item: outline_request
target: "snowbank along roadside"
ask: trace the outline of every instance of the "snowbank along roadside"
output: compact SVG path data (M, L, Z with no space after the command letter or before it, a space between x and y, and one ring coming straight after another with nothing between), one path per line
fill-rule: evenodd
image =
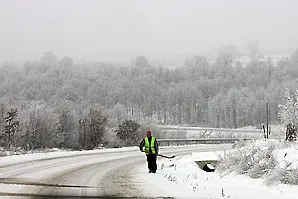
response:
M147 173L147 168L139 168L139 177L146 181L149 187L154 187L155 193L152 193L152 197L157 197L161 195L170 197L181 198L229 198L246 199L251 198L256 199L292 199L297 198L298 192L298 186L279 184L268 186L265 185L263 179L253 179L248 176L242 175L237 175L233 172L227 175L223 176L216 172L208 173L200 169L194 161L207 160L218 160L220 155L224 155L224 151L218 151L216 152L210 152L192 153L188 155L170 160L159 158L158 163L159 169L156 174L151 174ZM275 151L278 156L278 160L281 164L286 157L290 160L295 160L295 153L294 149L279 149ZM288 156L284 157L284 150L288 151Z

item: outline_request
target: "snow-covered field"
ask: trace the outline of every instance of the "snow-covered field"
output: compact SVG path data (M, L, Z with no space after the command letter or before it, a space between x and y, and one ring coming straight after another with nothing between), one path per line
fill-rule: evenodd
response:
M268 57L271 56L272 61L273 65L276 65L279 60L280 62L280 60L289 56L288 54L275 54L269 55L264 54L263 57L259 57L258 60L258 61L262 62L266 62L268 61ZM251 58L248 56L242 56L242 57L234 59L233 61L233 65L235 65L236 62L240 62L241 63L245 66L249 64L251 62Z
M199 127L187 126L179 125L181 126L167 125L162 125L158 126L162 129L163 133L160 135L158 135L158 137L167 139L176 138L187 138L191 139L202 138L250 138L259 139L263 137L263 131L259 130L254 127L250 127L237 129L219 128L213 128Z
M157 175L144 173L144 168L140 168L140 174L141 178L149 183L149 186L155 187L156 192L163 195L172 196L178 198L219 198L256 199L293 199L298 197L298 186L281 184L277 183L268 187L262 178L254 179L245 175L237 175L236 172L232 172L224 176L217 172L206 172L200 169L194 161L207 160L219 160L219 155L224 155L224 151L219 151L217 152L209 152L193 153L189 155L176 158L172 160L162 159L158 160L159 169ZM298 149L294 147L290 147L290 148L276 149L274 153L280 166L284 166L285 161L293 161L292 167L297 167L298 157L297 158ZM260 142L259 144L266 148L268 143Z

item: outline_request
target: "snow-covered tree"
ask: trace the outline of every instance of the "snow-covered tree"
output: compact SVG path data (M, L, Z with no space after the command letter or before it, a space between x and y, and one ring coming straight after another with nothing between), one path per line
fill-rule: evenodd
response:
M73 65L73 61L71 57L68 57L66 56L62 58L59 62L60 67L64 68L68 68L72 66Z
M42 67L44 72L53 67L56 66L58 58L57 57L52 51L47 51L49 52L45 52L41 58L40 61Z
M295 125L298 125L298 91L293 92L288 89L287 89L285 93L285 103L278 106L279 107L279 111L278 114L282 123L286 126L287 124L291 123Z
M148 66L149 63L146 57L144 56L138 56L135 58L135 62L134 60L135 64L134 65L138 67L144 67Z
M65 57L59 60L54 53L46 53L39 61L26 61L23 67L18 67L9 62L0 67L0 104L4 104L5 110L4 114L12 107L16 107L19 111L18 118L20 122L20 127L15 140L16 145L23 146L29 145L36 148L43 147L76 147L65 142L63 134L57 132L68 132L72 143L78 142L83 149L90 145L90 133L89 107L100 104L103 116L107 115L111 118L105 129L110 132L110 128L116 128L124 119L171 124L182 124L219 127L238 127L252 125L259 125L265 122L266 118L265 104L269 101L270 117L270 122L279 122L276 105L284 103L283 88L297 89L298 85L298 67L295 67L295 52L290 59L283 59L273 67L267 65L276 63L270 59L270 63L253 60L244 66L239 60L236 64L215 62L208 61L206 57L199 55L186 60L184 65L175 68L151 67L145 59L139 57L139 66L128 64L114 65L110 63L83 61L79 63L72 63L71 58ZM225 51L234 53L234 49ZM61 127L61 121L67 121ZM67 114L62 113L67 108ZM72 129L65 131L60 129Z
M14 143L15 134L19 129L20 122L19 121L17 118L18 116L18 109L14 108L11 108L7 113L6 117L4 118L5 120L5 129L4 134L5 132L5 138L7 147L11 147Z

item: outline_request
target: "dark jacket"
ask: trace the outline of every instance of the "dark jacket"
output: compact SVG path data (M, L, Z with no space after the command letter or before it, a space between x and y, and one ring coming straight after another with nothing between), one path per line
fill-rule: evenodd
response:
M142 150L143 152L143 149L145 145L145 137L141 142L139 146L141 152ZM156 154L158 154L158 143L156 138L155 137L154 146ZM151 138L153 137L148 137L149 144L150 142L151 144ZM152 153L152 151L150 147L149 149L149 153Z

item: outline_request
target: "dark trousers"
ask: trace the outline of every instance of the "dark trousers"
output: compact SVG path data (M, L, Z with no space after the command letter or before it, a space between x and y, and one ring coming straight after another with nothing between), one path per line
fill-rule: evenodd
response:
M148 154L147 157L148 167L149 171L155 171L157 170L157 166L156 162L157 156L154 154Z

